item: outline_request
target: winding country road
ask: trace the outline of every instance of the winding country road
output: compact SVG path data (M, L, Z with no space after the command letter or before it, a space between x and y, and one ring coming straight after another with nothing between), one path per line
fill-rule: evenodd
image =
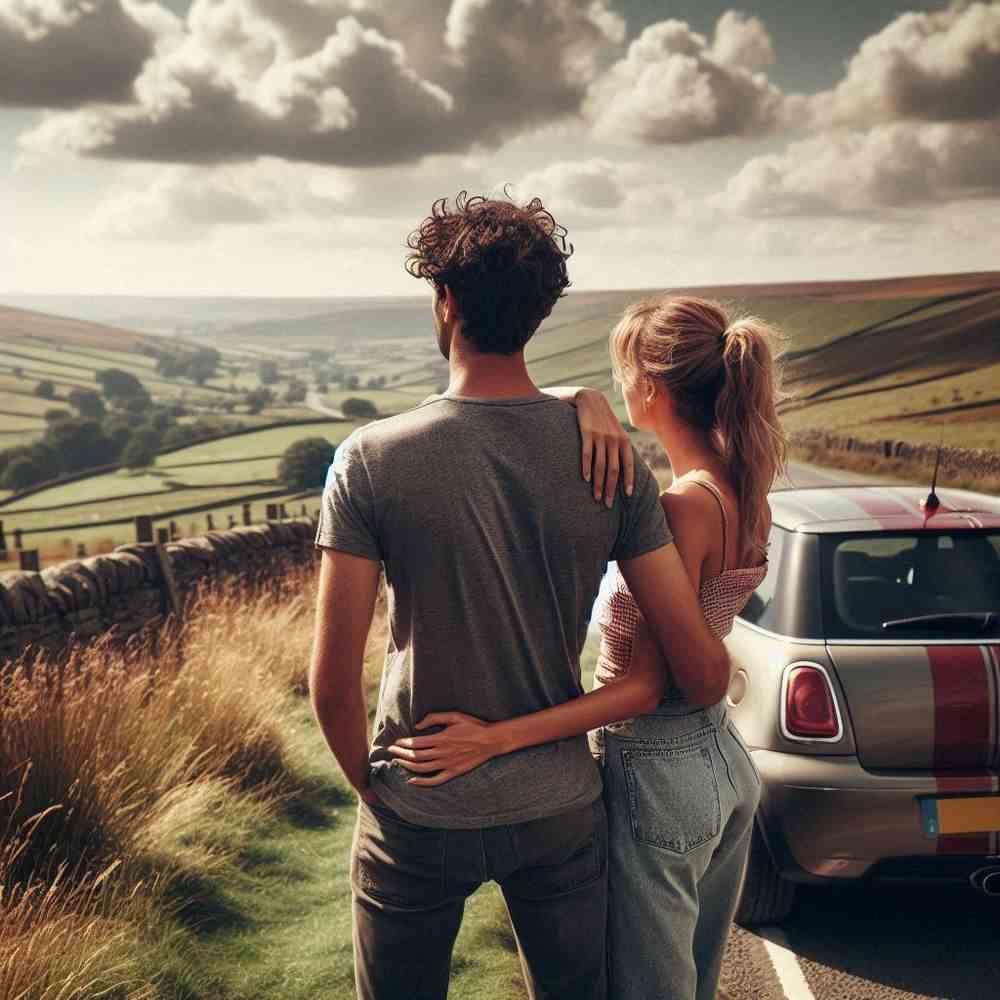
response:
M336 419L345 419L344 414L339 410L330 408L324 405L319 395L315 390L311 390L307 393L306 402L306 406L310 409L320 414Z

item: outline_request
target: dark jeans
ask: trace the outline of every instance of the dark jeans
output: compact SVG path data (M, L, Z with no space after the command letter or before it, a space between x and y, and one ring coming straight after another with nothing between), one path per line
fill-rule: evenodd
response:
M607 818L601 800L560 815L519 824L475 830L447 830L422 827L406 822L384 805L360 805L352 859L355 965L358 1000L442 1000L447 996L451 953L462 919L465 901L484 881L496 881L502 890L518 944L531 1000L606 1000Z

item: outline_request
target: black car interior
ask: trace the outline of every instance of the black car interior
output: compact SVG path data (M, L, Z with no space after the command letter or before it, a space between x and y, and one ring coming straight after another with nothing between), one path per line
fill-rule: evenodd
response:
M876 634L884 632L883 623L924 616L1000 611L1000 540L995 536L971 532L890 536L873 534L838 540L833 552L833 605L839 623L856 633Z

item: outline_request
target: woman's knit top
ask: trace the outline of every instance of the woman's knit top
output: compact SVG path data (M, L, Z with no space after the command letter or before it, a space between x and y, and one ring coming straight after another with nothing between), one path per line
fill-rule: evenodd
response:
M725 569L726 535L726 513L721 494L715 486L707 481L692 479L716 498L722 513L723 568L719 575L702 581L698 597L703 614L710 629L716 637L723 638L731 631L734 619L766 576L768 564L730 569ZM595 616L601 635L601 641L595 676L599 683L607 683L621 678L629 669L635 632L640 618L639 609L619 569L613 588L597 609Z

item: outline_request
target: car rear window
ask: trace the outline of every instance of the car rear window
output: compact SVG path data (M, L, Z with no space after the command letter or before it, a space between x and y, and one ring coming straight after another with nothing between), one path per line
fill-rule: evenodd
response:
M941 532L824 535L822 560L824 624L827 638L908 639L961 639L994 638L1000 636L996 619L1000 614L1000 533L968 531Z

